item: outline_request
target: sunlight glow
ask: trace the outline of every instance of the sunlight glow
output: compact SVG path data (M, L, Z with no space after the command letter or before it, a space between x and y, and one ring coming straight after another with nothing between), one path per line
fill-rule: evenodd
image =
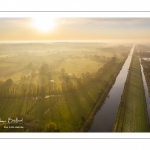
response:
M51 30L55 27L55 22L53 18L43 17L36 17L38 18L34 18L33 21L33 27L40 31L45 32L47 32Z

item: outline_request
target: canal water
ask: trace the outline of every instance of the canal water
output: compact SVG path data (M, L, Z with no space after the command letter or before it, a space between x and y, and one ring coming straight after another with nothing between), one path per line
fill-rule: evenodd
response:
M121 70L116 79L115 83L109 93L109 97L106 98L105 102L98 112L96 114L94 117L94 119L88 131L89 132L112 132L113 130L114 125L116 118L117 113L120 102L120 101L124 86L130 65L131 60L135 45L134 45L131 50Z
M143 67L142 67L140 58L139 57L141 69L143 82L144 86L145 94L147 107L148 114L149 120L150 122L150 99L148 91L148 89L145 77L143 70Z

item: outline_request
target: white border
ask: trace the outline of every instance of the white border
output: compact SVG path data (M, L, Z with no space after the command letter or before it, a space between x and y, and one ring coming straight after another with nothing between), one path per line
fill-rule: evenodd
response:
M45 12L0 12L0 18L21 18L19 17L24 18L30 18L40 16L40 17L44 16L60 18L84 18L82 17L87 18L150 18L150 12L62 12L64 11L60 12L52 12L49 11Z
M1 0L0 3L0 10L3 11L48 11L54 11L58 10L65 11L100 11L98 10L105 11L147 11L145 10L149 11L149 0L106 0L79 0L55 0L12 0Z
M87 132L80 133L78 132L74 133L70 132L66 133L47 133L39 132L35 133L31 132L27 133L28 132L24 133L10 133L4 132L6 133L1 132L0 135L0 139L2 138L6 139L4 138L12 139L10 138L23 139L149 139L150 137L149 133L145 132L134 133L129 132L131 133L125 132L127 133L121 133L111 132L113 133L105 132L97 132L93 133Z

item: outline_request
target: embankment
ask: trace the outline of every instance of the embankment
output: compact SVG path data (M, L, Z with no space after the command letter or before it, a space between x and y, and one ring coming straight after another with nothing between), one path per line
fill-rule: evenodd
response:
M147 111L145 94L144 90L142 77L139 59L138 56L134 55L133 55L129 70L129 71L121 98L120 104L119 106L115 124L114 127L114 132L145 132L149 131L148 115Z
M97 98L97 103L95 104L87 118L85 120L81 127L78 131L79 132L83 132L88 131L89 128L93 120L95 115L97 112L101 107L105 101L107 97L109 92L114 84L116 80L116 78L118 75L124 63L127 58L126 56L121 63L120 61L120 63L117 68L116 71L110 80L110 81L107 86L107 87L104 91L102 95Z

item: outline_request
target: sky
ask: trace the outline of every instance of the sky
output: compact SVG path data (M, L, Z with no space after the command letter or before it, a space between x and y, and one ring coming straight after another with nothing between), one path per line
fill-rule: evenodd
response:
M117 40L115 39L124 40L145 40L149 41L150 39L150 18L51 18L45 17L39 18L35 17L37 18L0 18L0 41L15 40Z

